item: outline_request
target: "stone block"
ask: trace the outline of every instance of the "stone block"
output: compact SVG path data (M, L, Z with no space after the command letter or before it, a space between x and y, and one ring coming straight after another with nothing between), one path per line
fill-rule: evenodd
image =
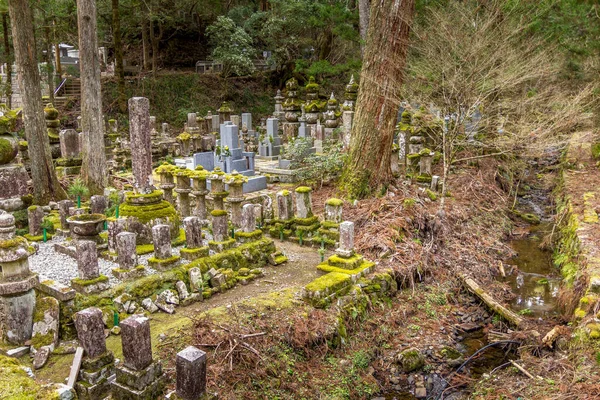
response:
M135 370L142 370L149 366L152 362L152 353L150 329L150 323L148 318L141 315L134 315L121 322L121 333L122 347L124 360L123 365L128 368Z
M106 344L104 332L104 325L102 312L99 308L91 307L75 313L74 322L78 337L79 343L83 347L86 357L92 359L97 357L106 353Z
M202 394L206 391L206 353L203 351L193 346L189 346L177 354L176 363L176 377L177 381L176 388L176 393L184 400L198 400Z

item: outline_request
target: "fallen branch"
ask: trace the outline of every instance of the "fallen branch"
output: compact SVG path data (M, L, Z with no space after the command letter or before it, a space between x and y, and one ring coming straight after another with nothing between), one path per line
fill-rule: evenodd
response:
M523 325L524 321L522 317L510 310L505 307L495 300L487 293L472 279L461 274L460 273L460 277L466 287L474 294L478 297L492 310L500 315L505 319L517 327Z
M538 376L539 377L536 377L529 372L523 367L512 360L509 360L510 363L514 366L520 371L524 374L531 379L538 380L542 380L542 378Z

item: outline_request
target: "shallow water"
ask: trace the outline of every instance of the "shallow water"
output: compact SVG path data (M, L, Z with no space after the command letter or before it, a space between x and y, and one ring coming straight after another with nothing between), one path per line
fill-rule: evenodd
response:
M510 285L515 296L510 305L512 309L525 315L537 317L547 317L557 315L556 304L561 279L552 262L552 251L540 249L541 238L551 230L551 225L542 223L536 226L532 226L529 234L521 238L512 240L510 244L517 254L505 267L507 277L503 279Z

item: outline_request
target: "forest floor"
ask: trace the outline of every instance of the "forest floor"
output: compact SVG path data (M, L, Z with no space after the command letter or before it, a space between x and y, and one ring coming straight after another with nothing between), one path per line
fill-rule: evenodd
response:
M266 268L266 276L246 286L240 285L207 301L179 308L175 315L153 314L151 324L154 355L164 363L170 389L174 388L174 354L188 345L195 345L208 352L208 390L222 399L467 399L581 399L600 398L595 350L582 340L567 340L571 331L558 312L543 317L523 315L527 323L518 330L511 327L465 289L458 275L465 274L472 277L499 302L509 304L515 296L509 284L499 278L501 262L509 266L515 253L509 241L527 234L531 227L510 210L522 206L522 198L533 198L551 222L553 206L550 193L556 182L558 157L552 155L553 161L527 160L518 196L504 192L509 176L499 161L489 158L456 168L449 179L449 195L441 212L440 198L431 199L425 189L398 180L384 196L344 205L344 219L355 221L356 250L377 263L376 271L392 270L401 290L388 298L375 298L342 321L336 306L325 310L316 309L302 301L300 294L305 284L318 276L316 268L320 258L316 249L288 243L275 242L291 260L285 265ZM52 356L46 368L36 373L39 382L59 382L67 376L72 356ZM424 356L422 368L409 372L403 370L400 360L401 352L415 348ZM335 188L325 187L313 192L314 212L322 214L325 200L337 194ZM540 344L541 338L556 325L564 326L563 337L551 350ZM493 347L470 359L477 350L492 342L496 338L515 340L519 345ZM119 359L121 353L119 337L111 335L106 343ZM513 359L533 377L528 376L509 363ZM457 373L457 368L465 362L465 366ZM539 240L546 247L548 240Z
M169 374L173 375L173 362L168 355L190 343L202 347L209 355L208 379L209 391L224 399L365 399L460 398L495 399L579 399L600 398L595 350L580 341L568 341L570 330L558 312L544 317L524 315L525 325L516 331L463 288L458 274L468 274L499 302L507 304L515 295L508 284L499 279L501 261L509 264L515 253L508 240L528 233L530 225L510 211L528 191L550 193L556 181L558 156L553 154L554 164L530 159L519 198L503 192L503 169L497 160L485 159L454 170L449 182L450 197L445 198L444 210L440 213L440 199L431 200L425 190L399 181L382 197L345 205L344 218L355 222L357 251L378 263L377 270L393 270L401 290L388 299L373 300L367 307L368 313L356 312L345 324L342 342L334 339L339 328L339 315L334 308L317 310L299 300L300 285L282 292L267 294L194 317L194 329L167 336L158 347ZM404 373L399 362L400 352L416 347L425 357L423 369ZM562 339L550 350L540 343L542 337L556 325L564 326ZM518 341L519 345L491 348L472 360L473 353L492 341L492 336ZM314 211L319 215L324 200L336 194L335 188L326 188L313 192ZM242 335L251 335L243 349L233 345ZM508 360L515 360L532 378L510 364ZM467 365L457 374L455 369L465 361ZM551 201L543 206L548 212L553 206Z

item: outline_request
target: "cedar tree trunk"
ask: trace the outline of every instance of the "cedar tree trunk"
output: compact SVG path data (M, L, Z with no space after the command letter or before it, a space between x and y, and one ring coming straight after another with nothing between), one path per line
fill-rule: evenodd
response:
M3 11L2 16L3 31L4 39L4 47L6 59L6 76L7 74L6 89L7 105L9 109L12 108L12 59L10 49L9 33L8 22L8 13Z
M33 186L34 203L40 205L46 204L51 200L61 200L67 197L56 176L51 156L51 152L44 119L38 64L33 28L33 16L28 0L8 0L12 30L13 42L19 82L23 101L23 118L31 162L31 171Z
M351 132L349 159L342 178L342 186L352 198L361 198L367 196L376 189L386 186L392 180L391 165L391 157L394 128L400 103L400 91L404 76L404 70L408 46L409 33L414 13L415 0L377 0L371 3L369 28L360 78L359 91L356 106L356 112Z
M105 153L104 148L104 125L102 109L100 62L97 41L96 0L77 0L77 7L79 38L80 61L82 130L83 134L82 147L82 178L92 194L102 194L107 182Z
M125 91L124 71L123 62L123 49L121 39L120 19L119 4L119 0L112 0L112 25L114 42L115 56L115 73L117 77L118 89L119 97L118 101L119 105L119 109L121 113L126 113L127 109L127 105Z

